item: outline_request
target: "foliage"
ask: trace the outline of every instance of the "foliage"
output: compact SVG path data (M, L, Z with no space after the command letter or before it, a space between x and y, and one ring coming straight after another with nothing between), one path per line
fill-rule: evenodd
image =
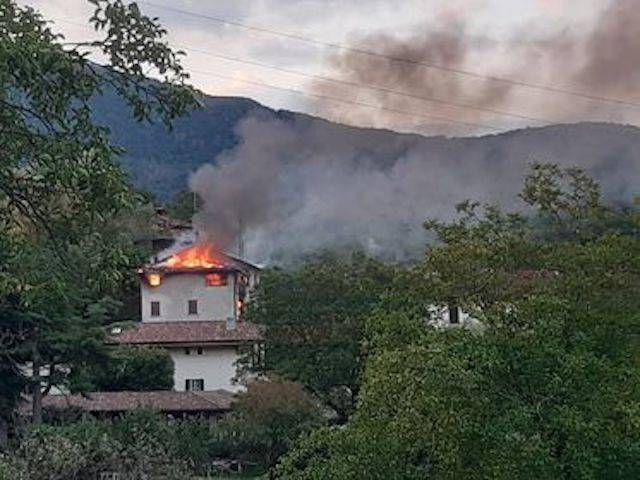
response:
M142 15L135 4L126 4L120 0L91 0L96 9L91 22L102 39L85 44L67 44L34 9L17 5L13 0L0 0L0 148L2 152L0 175L0 235L3 245L0 261L0 335L3 339L1 357L15 363L8 366L16 380L2 384L1 397L10 404L21 381L15 362L33 364L34 418L38 421L40 389L66 383L69 372L104 355L102 325L114 315L118 305L112 300L129 280L140 253L131 236L115 227L139 202L121 170L116 156L122 152L109 143L107 130L93 122L91 107L94 98L108 90L123 99L137 120L160 121L166 125L196 104L193 92L185 83L187 78L177 56L164 42L165 30L154 20ZM109 64L101 67L88 61L88 50L100 52ZM152 82L143 74L152 71L161 80ZM41 370L50 372L44 379Z
M257 381L249 384L247 391L241 394L234 406L233 414L221 424L220 446L231 456L255 462L265 467L272 467L280 456L289 450L293 444L301 435L321 426L325 420L322 409L316 400L300 384L284 381Z
M640 371L638 348L640 297L640 238L618 230L616 225L638 223L634 213L599 206L599 199L589 196L589 210L620 217L612 223L553 199L582 197L582 188L570 183L559 197L537 181L538 169L524 183L535 195L542 219L507 216L492 208L482 217L471 203L463 207L466 215L453 223L429 222L443 242L430 248L423 262L411 270L382 307L367 321L372 353L367 362L359 404L346 429L318 431L287 454L274 473L275 478L430 478L443 479L636 478L640 467ZM482 328L437 329L425 323L431 305L453 300L481 321ZM552 184L562 181L564 172L553 170ZM585 179L582 172L571 178ZM570 224L580 228L561 229Z
M90 364L88 370L73 378L72 389L88 391L135 391L168 390L173 388L174 365L170 355L165 349L161 349L142 347L119 346L112 349L108 352L104 362Z
M168 480L190 478L195 475L208 475L216 472L216 460L232 458L258 464L265 468L273 465L282 454L287 451L298 437L322 425L325 417L317 401L299 385L289 382L257 382L241 394L231 416L220 420L216 423L204 418L168 419L164 415L146 410L138 410L112 420L102 421L83 414L71 421L58 418L56 423L31 428L15 447L4 456L0 455L0 479L25 480L64 480L72 478L97 478L100 472L107 471L120 473L124 479L164 478Z
M254 367L261 373L274 373L285 378L304 384L334 409L342 420L346 419L353 406L359 389L360 375L364 357L362 346L365 317L371 313L393 277L393 269L359 254L348 260L329 258L312 262L292 271L275 269L265 272L248 306L247 319L265 326L266 355L263 362Z
M392 428L389 424L383 423L377 425L372 423L366 428L355 428L327 427L315 431L301 440L291 452L287 454L271 473L271 478L284 478L292 480L311 479L317 480L326 479L356 480L361 479L383 480L400 478L408 480L422 480L428 477L428 458L420 446L408 448L408 440L402 436L407 429Z
M98 478L101 472L117 472L125 480L141 480L147 478L161 478L181 480L194 474L191 465L176 454L172 428L162 416L147 411L137 411L126 415L121 419L113 423L102 422L88 417L79 422L64 426L41 426L32 430L15 450L0 459L0 472L11 472L12 477L0 477L18 480L65 480L73 478Z

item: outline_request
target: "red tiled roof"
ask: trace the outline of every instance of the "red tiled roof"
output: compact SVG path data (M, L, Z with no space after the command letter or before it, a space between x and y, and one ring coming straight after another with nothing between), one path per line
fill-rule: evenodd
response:
M220 412L230 410L234 394L225 390L196 392L190 391L181 392L171 391L155 391L137 392L133 391L113 392L95 392L82 395L48 395L43 398L43 408L61 408L75 407L90 412L117 412L133 410L140 408L146 408L163 412Z
M250 342L260 340L262 336L260 327L254 324L242 321L235 322L235 328L229 328L227 321L169 321L165 322L141 322L135 328L124 330L120 333L112 336L114 343L129 344L139 344L212 343L231 344Z

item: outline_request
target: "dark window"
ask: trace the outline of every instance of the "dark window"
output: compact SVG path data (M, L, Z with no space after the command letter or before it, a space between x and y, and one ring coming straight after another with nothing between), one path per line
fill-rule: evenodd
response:
M459 322L459 308L456 306L450 306L449 309L449 323L452 324L458 324Z
M188 303L188 314L193 315L199 314L198 313L198 305L197 300L189 300Z
M188 347L187 346L184 350L185 355L190 355L191 353L191 349Z
M204 380L202 379L186 379L185 383L185 387L187 391L203 391L204 389Z
M155 317L160 316L160 302L158 301L152 301L151 304L151 316Z
M203 347L197 347L197 354L199 355L203 355L204 353Z

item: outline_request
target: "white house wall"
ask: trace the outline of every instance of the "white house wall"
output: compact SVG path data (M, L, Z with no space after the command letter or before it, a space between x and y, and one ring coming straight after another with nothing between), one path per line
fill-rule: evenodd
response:
M449 307L443 307L432 305L429 309L431 313L431 317L429 320L429 324L442 328L446 328L475 327L479 326L479 322L461 309L459 311L458 324L453 324L451 323Z
M172 347L168 349L174 364L174 389L178 391L184 391L186 379L204 379L204 390L212 390L223 389L231 391L239 391L242 387L231 382L236 375L236 362L239 356L235 347L203 347L203 355L197 355L197 347L189 347L191 353L187 355L184 348Z
M143 322L155 322L185 320L196 321L225 320L229 318L235 318L235 276L229 273L227 285L223 286L206 286L204 274L199 274L182 273L164 276L159 286L151 287L145 282L141 282L141 314ZM188 300L198 300L198 314L192 314L188 313ZM151 316L151 301L158 301L160 305L160 316Z

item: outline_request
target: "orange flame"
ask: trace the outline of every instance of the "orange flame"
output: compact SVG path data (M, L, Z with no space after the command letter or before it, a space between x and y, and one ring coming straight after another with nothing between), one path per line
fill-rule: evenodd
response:
M177 269L186 268L223 268L224 264L216 256L211 246L207 244L200 244L186 249L171 256L166 262L168 267Z

